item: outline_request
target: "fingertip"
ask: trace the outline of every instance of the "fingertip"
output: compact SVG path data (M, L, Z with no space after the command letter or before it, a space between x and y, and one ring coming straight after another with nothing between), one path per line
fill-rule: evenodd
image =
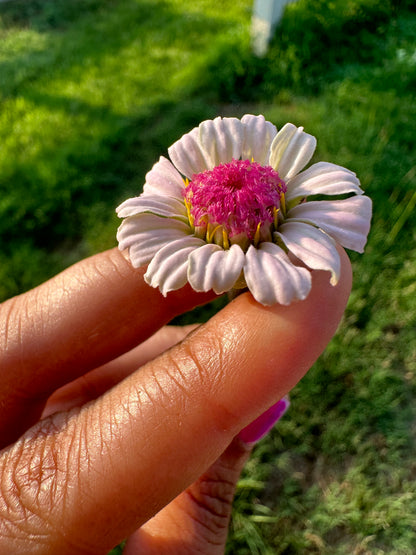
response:
M261 306L248 292L239 296L211 320L215 327L211 332L209 326L203 330L205 345L209 344L211 334L222 338L221 350L227 353L229 361L226 370L230 379L234 380L234 395L233 402L238 399L238 390L246 406L239 409L247 411L248 407L253 408L258 403L258 411L254 418L290 391L309 369L324 350L336 331L341 320L351 291L352 277L351 264L344 250L340 248L341 266L341 276L336 286L330 284L330 273L325 271L312 271L312 290L306 300L294 302L287 306L276 304L269 307Z

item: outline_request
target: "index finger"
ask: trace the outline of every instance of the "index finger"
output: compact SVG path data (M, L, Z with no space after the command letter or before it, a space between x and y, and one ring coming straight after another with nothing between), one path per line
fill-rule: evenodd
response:
M11 435L16 436L29 426L39 415L45 401L53 391L88 371L113 359L146 339L175 316L212 299L216 295L195 293L189 286L170 294L165 299L159 291L148 286L143 279L144 269L134 269L116 248L81 261L39 287L3 303L0 307L0 403L2 409L0 420L0 437L4 440Z

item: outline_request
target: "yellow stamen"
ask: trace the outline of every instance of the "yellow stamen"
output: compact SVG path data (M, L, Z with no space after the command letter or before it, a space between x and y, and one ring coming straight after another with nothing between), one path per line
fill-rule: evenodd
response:
M223 238L223 247L226 251L227 250L230 248L229 239L228 241L228 236L225 230L223 228L222 232Z
M279 209L276 207L274 207L273 210L273 222L275 230L277 230L278 226L278 217Z
M260 240L260 234L261 222L259 222L257 226L257 228L254 237L254 245L256 248Z
M280 196L280 205L282 212L282 213L285 217L286 213L286 207L285 196L283 192Z
M185 198L184 200L187 212L187 214L190 226L194 229L194 218L192 214L191 213L191 203Z
M208 223L206 237L206 241L209 243L211 243L216 231L222 226L218 225L214 227L211 223Z

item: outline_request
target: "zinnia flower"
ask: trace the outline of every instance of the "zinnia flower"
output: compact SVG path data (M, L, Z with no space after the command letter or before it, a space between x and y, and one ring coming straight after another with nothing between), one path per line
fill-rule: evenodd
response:
M313 155L317 139L288 122L280 131L262 116L246 115L241 119L220 117L203 122L168 148L170 160L162 156L146 176L143 193L122 203L116 211L124 219L117 233L120 250L127 249L133 267L148 265L144 278L152 287L158 287L164 295L189 283L197 291L213 290L218 294L234 289L248 287L255 299L266 306L276 303L287 304L296 299L305 299L311 288L311 269L330 271L330 281L334 286L339 279L340 265L337 243L348 249L363 252L370 226L371 202L363 193L356 175L347 169L327 162L319 162L302 171ZM321 198L327 196L339 197L331 200ZM307 197L320 195L312 201Z

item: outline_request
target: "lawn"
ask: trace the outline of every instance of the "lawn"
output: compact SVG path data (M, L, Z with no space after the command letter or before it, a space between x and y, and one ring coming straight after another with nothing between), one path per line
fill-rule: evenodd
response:
M323 356L293 392L290 412L255 449L238 487L228 548L229 554L366 554L413 555L416 543L416 246L416 153L416 0L301 0L289 6L266 55L259 60L251 53L249 36L251 4L249 0L223 0L220 9L207 0L82 0L16 0L0 6L0 300L29 289L82 257L115 245L117 222L113 209L120 201L141 191L145 173L174 140L206 117L260 113L279 126L289 121L302 126L319 139L315 160L327 160L354 169L374 204L373 225L365 255L353 255L354 287L342 325ZM206 311L185 316L181 322L209 317Z

